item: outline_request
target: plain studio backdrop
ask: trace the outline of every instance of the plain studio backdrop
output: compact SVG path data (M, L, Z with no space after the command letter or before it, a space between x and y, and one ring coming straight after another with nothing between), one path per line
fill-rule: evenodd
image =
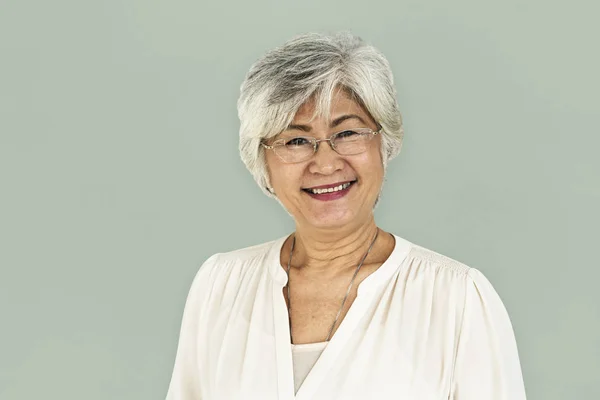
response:
M274 239L291 232L294 224L282 208L260 192L239 158L236 104L240 84L251 64L266 51L303 32L349 30L380 48L392 64L405 125L403 153L389 165L384 195L375 215L382 228L483 271L501 295L514 325L529 400L600 400L600 279L599 244L600 164L599 6L594 1L316 1L191 1L105 0L5 1L0 1L0 400L50 399L123 400L164 399L171 375L185 298L198 267L209 255Z

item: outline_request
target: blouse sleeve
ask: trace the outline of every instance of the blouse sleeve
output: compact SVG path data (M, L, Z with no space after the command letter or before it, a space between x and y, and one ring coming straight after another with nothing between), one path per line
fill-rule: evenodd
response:
M516 341L511 323L506 309L499 296L485 276L478 270L471 268L467 276L466 294L463 321L459 338L454 369L451 400L525 400L526 396Z
M200 339L198 336L198 329L203 298L208 294L209 287L208 282L210 265L216 256L216 255L207 260L200 268L193 281L189 291L184 309L174 367L170 383L166 397L166 400L202 400L199 377L200 373L198 366L198 348L197 344Z

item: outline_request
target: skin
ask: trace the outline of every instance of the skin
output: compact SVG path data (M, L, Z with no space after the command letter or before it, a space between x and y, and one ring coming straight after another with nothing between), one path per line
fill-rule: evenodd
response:
M371 141L365 153L349 156L341 156L330 147L328 142L321 142L317 152L312 158L304 162L291 164L285 163L271 151L266 152L266 161L271 183L277 197L294 219L296 227L296 242L289 276L290 298L294 311L291 315L294 343L311 343L325 340L358 264L366 252L378 228L374 220L373 209L383 182L384 172L380 153L381 139L378 134ZM369 113L342 90L338 90L333 98L329 120L325 120L322 116L314 117L314 104L311 100L300 108L289 127L274 139L298 136L311 136L317 138L326 138L340 130L367 127L377 131L377 125ZM380 229L378 238L355 279L353 287L336 325L336 330L354 300L359 283L378 268L390 255L394 246L393 236ZM301 189L356 180L345 197L331 201L315 200ZM284 245L281 254L281 265L286 271L292 241L290 236Z

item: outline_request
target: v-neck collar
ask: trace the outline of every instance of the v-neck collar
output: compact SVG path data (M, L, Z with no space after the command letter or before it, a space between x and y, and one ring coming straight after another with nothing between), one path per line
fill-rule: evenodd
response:
M398 269L406 257L412 244L403 238L393 235L395 240L395 246L387 260L375 271L369 275L358 285L357 296L343 320L309 373L295 395L292 353L290 338L289 319L287 307L283 295L283 288L286 284L288 277L280 263L281 250L287 236L274 241L267 258L269 270L273 280L274 329L277 364L278 388L278 399L283 400L300 400L313 398L321 382L326 376L328 371L335 367L335 362L370 303L371 296L379 286L387 281Z

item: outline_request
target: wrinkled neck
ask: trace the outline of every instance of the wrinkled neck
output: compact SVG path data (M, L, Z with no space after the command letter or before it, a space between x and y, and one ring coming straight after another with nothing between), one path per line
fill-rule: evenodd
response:
M297 226L291 266L299 269L304 273L317 273L328 276L333 276L348 270L353 270L366 254L378 230L373 217L363 224L345 229L330 230L304 229ZM286 264L289 259L289 248L287 252ZM291 240L289 245L291 249Z

